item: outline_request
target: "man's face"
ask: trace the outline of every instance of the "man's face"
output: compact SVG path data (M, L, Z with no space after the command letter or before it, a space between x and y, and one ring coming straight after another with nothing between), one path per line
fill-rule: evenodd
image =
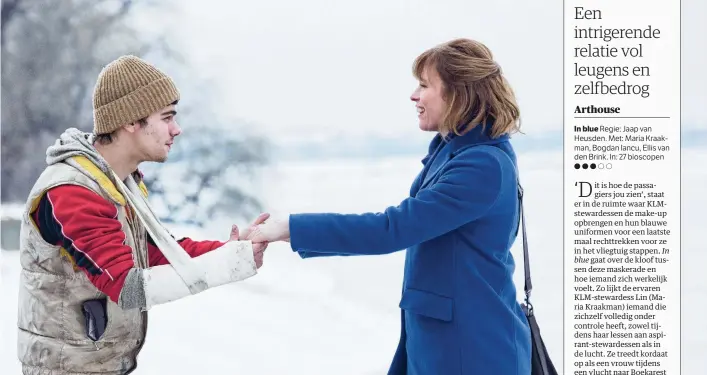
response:
M176 114L175 105L170 105L160 110L155 112L148 117L145 125L137 124L134 128L134 138L137 151L142 161L162 162L166 161L169 152L176 136L180 134L181 130L175 119Z

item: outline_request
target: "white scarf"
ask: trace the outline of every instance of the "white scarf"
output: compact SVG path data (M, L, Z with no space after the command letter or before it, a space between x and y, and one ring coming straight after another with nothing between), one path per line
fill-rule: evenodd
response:
M113 172L118 188L134 211L158 247L181 278L191 294L196 294L212 287L232 282L239 281L254 275L257 271L253 257L251 241L229 241L223 246L196 258L192 258L167 231L162 225L145 198L133 178L128 178L128 186ZM173 300L182 296L174 295L167 299ZM172 294L181 294L177 289Z

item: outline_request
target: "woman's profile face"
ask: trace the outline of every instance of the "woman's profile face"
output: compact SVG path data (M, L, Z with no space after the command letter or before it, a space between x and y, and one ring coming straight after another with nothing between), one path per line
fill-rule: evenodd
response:
M422 72L418 86L411 96L411 100L415 102L418 115L420 129L424 131L437 131L439 127L446 109L446 104L443 98L443 84L438 74L434 68L427 67Z

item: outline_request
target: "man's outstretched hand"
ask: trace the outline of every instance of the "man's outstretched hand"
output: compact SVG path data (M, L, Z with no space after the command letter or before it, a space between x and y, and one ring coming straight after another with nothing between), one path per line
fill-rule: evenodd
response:
M253 253L257 268L261 267L263 263L264 253L267 248L269 241L253 241ZM270 217L269 213L262 213L252 222L250 228L246 230L244 234L245 240L252 240L248 237L252 236L251 228L256 227L262 224ZM233 224L232 228L229 241L239 241L241 236L238 226Z

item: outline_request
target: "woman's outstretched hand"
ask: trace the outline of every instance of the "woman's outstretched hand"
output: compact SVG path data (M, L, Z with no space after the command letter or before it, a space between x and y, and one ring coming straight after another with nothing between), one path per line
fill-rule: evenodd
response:
M264 253L268 246L268 241L262 241L258 242L250 241L253 242L253 253L257 268L260 268L263 264ZM266 221L270 217L269 213L261 213L251 224L250 228L242 234L246 241L250 239L248 238L251 234L251 229L261 224ZM241 234L237 225L233 225L230 236L229 241L239 241L241 238Z
M268 220L264 223L256 225L250 228L247 239L252 241L254 243L284 241L289 242L290 238L289 227L289 220Z

